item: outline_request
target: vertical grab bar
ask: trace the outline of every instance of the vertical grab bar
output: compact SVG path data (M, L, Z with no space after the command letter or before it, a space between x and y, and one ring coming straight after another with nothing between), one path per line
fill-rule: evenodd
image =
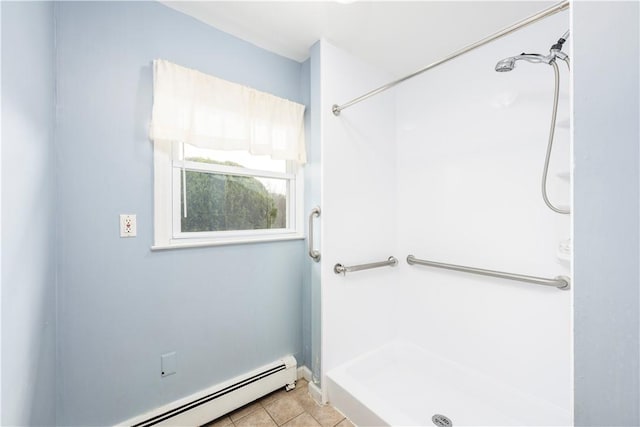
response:
M308 225L309 255L315 262L319 262L321 257L320 252L314 249L313 236L313 220L314 216L320 217L320 207L316 207L311 210L309 217Z

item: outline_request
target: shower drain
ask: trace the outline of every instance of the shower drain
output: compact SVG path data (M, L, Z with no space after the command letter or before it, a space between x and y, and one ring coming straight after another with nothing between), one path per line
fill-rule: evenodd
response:
M434 414L436 415L433 415L431 421L432 419L433 424L439 427L452 427L453 425L452 421L447 417L443 415L439 414Z

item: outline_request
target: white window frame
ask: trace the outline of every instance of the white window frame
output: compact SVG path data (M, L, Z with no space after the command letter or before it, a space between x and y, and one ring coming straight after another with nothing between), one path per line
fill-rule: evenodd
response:
M255 170L231 166L193 162L179 160L178 148L182 144L168 141L155 141L154 146L154 244L151 250L157 250L188 247L210 246L300 239L304 239L303 224L303 168L292 161L287 161L287 172L283 173ZM274 178L289 179L287 223L288 227L283 229L234 230L230 231L195 232L184 233L179 231L181 223L180 174L183 167L187 170L208 171L220 174Z

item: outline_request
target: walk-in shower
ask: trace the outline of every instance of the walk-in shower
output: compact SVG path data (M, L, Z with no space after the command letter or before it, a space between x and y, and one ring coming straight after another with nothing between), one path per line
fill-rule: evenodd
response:
M495 67L495 71L500 72L505 72L512 71L515 67L517 61L524 61L532 63L540 63L550 65L553 67L555 79L553 106L547 148L543 170L541 187L543 200L548 207L556 213L565 214L570 214L570 209L563 209L558 207L551 203L547 193L547 179L550 159L552 151L557 115L559 94L560 80L558 67L556 61L558 58L566 63L568 68L570 68L570 62L569 57L566 53L562 52L562 47L570 35L568 30L551 48L548 55L523 53L519 55L503 59L498 62Z
M527 55L507 58L501 65L505 70L518 66L518 73L498 74L493 69L496 60L530 48L533 52L546 50L549 34L560 35L569 27L568 2L562 2L459 50L411 74L391 82L393 76L325 40L312 49L311 68L321 83L321 96L312 97L311 111L321 148L317 168L320 184L322 216L316 222L315 244L322 252L321 261L312 265L321 296L320 375L323 397L358 425L424 425L429 426L494 425L572 425L572 360L570 259L558 248L571 237L570 215L556 215L539 201L539 159L544 155L551 90L545 67L525 66L520 61L546 63L555 69L568 58L559 46L548 55ZM558 124L554 141L554 155L548 165L548 188L552 201L569 199L571 184L569 149L571 124L568 79L559 80L555 93Z

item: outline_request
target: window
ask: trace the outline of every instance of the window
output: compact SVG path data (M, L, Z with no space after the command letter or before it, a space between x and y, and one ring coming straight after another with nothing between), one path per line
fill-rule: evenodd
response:
M301 225L302 182L301 169L294 161L274 160L267 156L255 156L243 151L227 151L203 149L186 144L168 142L155 145L156 247L173 247L302 238Z
M159 60L154 62L154 104L150 136L154 143L154 210L155 249L302 238L302 165L305 161L303 115L305 106L170 63Z

